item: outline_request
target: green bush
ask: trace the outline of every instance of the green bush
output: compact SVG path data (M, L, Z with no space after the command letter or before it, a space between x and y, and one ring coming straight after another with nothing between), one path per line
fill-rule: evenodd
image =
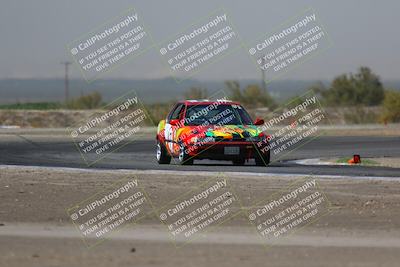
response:
M235 81L226 81L226 85L231 92L231 97L230 95L231 100L237 101L247 107L255 108L260 107L268 107L273 110L276 106L274 99L270 96L266 90L257 85L248 85L245 89L241 90L239 83Z
M102 103L102 98L101 94L97 92L94 92L87 95L86 95L67 101L66 106L67 109L95 109L101 107Z
M36 103L24 103L8 104L0 105L0 109L9 109L28 110L44 110L59 109L63 106L59 103L55 102L40 102Z
M383 103L383 108L382 121L386 123L389 122L400 122L400 91L388 90L385 93L385 95Z
M373 106L380 105L384 98L384 89L379 77L372 72L368 67L361 67L358 73L354 74L344 74L337 77L333 80L329 88L325 89L321 84L318 89L322 96L325 104L331 106L349 106L358 105Z

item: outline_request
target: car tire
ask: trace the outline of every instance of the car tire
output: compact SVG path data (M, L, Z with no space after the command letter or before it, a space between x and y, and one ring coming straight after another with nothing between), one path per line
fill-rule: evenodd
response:
M157 141L156 155L157 161L160 164L170 164L171 160L171 157L168 152L165 146L159 141Z
M238 159L234 159L232 160L233 164L234 165L239 166L243 166L245 163L245 158L236 158Z
M186 153L186 149L184 145L180 145L180 150L178 158L180 165L193 165L194 160L193 157L192 157Z
M267 166L270 162L270 150L267 150L269 151L265 154L260 151L257 152L255 156L255 161L257 166Z

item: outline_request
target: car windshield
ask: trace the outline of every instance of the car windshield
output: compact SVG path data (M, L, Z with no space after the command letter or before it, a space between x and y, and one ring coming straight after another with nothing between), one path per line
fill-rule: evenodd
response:
M215 105L213 104L205 105L200 105L188 106L185 117L185 125L248 125L252 125L253 123L249 115L242 106L234 104L219 104Z

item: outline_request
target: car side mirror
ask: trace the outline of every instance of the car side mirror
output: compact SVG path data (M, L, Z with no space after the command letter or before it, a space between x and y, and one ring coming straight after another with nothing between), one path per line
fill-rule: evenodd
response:
M259 118L256 118L255 122L253 123L256 125L263 125L264 124L264 120Z
M178 119L173 119L169 121L169 124L173 126L174 126L178 125L179 121Z

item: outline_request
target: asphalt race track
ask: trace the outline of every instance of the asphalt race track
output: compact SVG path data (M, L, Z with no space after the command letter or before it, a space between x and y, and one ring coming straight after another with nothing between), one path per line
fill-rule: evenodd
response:
M138 140L109 155L95 164L89 167L85 164L75 146L67 139L54 141L50 138L37 138L30 136L16 135L11 139L0 138L0 164L14 165L86 168L117 169L160 170L201 171L223 171L269 173L290 174L348 175L353 176L377 176L400 177L400 168L393 168L366 166L345 166L305 165L295 164L293 160L316 158L343 157L359 154L363 157L400 157L400 137L334 137L328 136L320 137L289 153L277 161L272 157L272 163L267 167L257 167L250 161L244 166L233 166L231 162L223 161L195 160L195 166L181 166L176 164L166 165L158 165L155 159L155 140Z

